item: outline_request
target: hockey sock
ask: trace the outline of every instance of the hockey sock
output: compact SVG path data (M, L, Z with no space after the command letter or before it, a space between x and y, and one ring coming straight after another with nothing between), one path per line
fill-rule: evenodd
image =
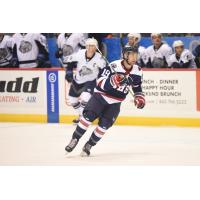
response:
M82 116L77 126L75 131L74 132L72 137L73 139L75 138L79 140L84 134L87 130L87 129L92 122L91 122L87 120L83 117Z
M105 134L106 130L102 128L99 126L98 126L93 132L88 142L89 144L93 146L97 144L97 143L103 136Z
M82 116L83 111L85 107L87 104L87 102L83 101L81 101L79 110L79 114Z
M80 114L81 104L82 103L78 102L72 105L73 107L77 112L78 113Z

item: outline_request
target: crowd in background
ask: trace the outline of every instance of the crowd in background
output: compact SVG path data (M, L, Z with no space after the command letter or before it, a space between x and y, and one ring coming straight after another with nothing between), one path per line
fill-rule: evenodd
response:
M49 51L51 51L48 46L47 39L50 38L56 38L57 42L57 49L54 56L60 63L61 67L66 67L67 58L72 54L77 52L81 49L85 48L85 39L94 37L98 42L100 50L104 38L113 38L117 37L122 38L128 37L128 43L121 46L133 46L138 48L138 59L137 64L142 67L153 68L200 68L200 45L197 45L192 52L188 49L186 49L183 41L179 40L174 41L173 45L169 46L164 40L164 37L169 36L175 37L200 36L200 34L184 33L141 33L92 33L22 33L8 34L0 33L0 68L46 68L53 67L49 58ZM150 37L153 44L146 48L140 45L141 37Z

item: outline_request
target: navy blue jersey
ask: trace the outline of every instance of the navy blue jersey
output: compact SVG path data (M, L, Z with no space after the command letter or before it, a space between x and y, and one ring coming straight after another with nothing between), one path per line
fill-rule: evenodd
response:
M133 66L130 70L126 70L121 59L113 62L108 66L102 69L97 80L97 85L94 91L96 93L100 93L102 96L109 104L122 102L126 97L129 91L127 87L132 88L132 89L134 93L141 92L142 92L141 83L142 85L142 72L141 68L137 65L133 65ZM124 85L123 85L119 87L113 87L113 86L110 79L113 74L115 74L114 70L120 74L127 76L127 80ZM112 69L113 67L114 69L113 71Z

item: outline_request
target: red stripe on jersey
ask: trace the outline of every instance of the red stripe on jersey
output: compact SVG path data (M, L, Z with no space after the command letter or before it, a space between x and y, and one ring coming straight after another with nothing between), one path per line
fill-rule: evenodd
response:
M122 60L121 63L122 66L125 71L126 76L127 75L130 74L131 70L132 72L133 66L129 69L126 68L124 64L124 60Z
M98 92L94 92L97 93L98 93L109 98L114 99L120 101L122 101L126 98L120 98L114 97L104 93Z
M103 81L102 79L98 84L98 85L100 88Z

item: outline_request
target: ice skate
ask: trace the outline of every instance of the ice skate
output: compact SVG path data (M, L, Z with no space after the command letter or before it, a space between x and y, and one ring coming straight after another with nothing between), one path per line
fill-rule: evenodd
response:
M73 140L72 138L70 142L65 148L66 152L68 153L72 152L74 148L75 148L78 143L79 140L75 138Z
M72 121L74 125L77 125L78 124L80 120L79 121L80 118L79 117L77 118Z
M92 147L92 145L91 145L87 142L84 146L81 153L81 156L84 157L90 156L90 151Z

